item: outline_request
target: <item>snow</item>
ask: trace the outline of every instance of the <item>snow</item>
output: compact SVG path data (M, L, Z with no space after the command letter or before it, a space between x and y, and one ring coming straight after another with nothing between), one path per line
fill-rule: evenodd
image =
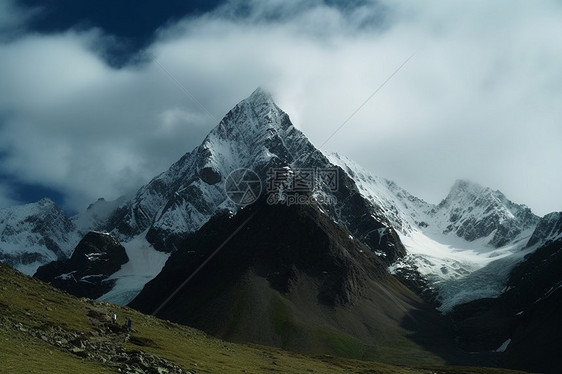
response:
M88 275L81 278L80 279L81 282L91 283L90 279L91 280L93 278L103 278L106 276L103 274L96 274L92 275Z
M446 199L440 205L433 205L411 195L393 182L373 175L350 159L337 154L326 154L331 162L339 166L355 180L359 191L372 205L376 215L386 217L397 232L407 251L407 256L389 267L389 272L394 273L401 268L417 270L439 294L442 312L448 312L456 305L484 297L496 297L500 295L505 286L510 270L536 247L524 248L539 219L525 207L511 202L501 193L464 180L456 181ZM459 235L476 226L480 220L489 219L489 225L503 225L509 229L510 239L500 247L494 244L503 240L496 229L481 232L475 240L469 241Z
M511 342L511 340L510 338L503 342L502 344L499 348L494 351L496 352L505 352L507 348Z
M76 273L76 270L74 270L69 273L65 273L60 275L54 278L57 279L61 279L65 281L69 280L70 279L74 279L76 282L74 275L72 274Z
M125 305L132 301L142 289L144 285L158 275L167 261L169 254L157 251L144 239L145 233L123 244L126 250L129 260L127 263L123 264L120 270L112 275L106 280L116 280L115 286L107 293L102 296L97 300L109 302L121 305Z
M43 265L50 262L57 260L56 256L52 255L53 256L44 256L40 261L36 261L29 263L25 263L16 260L15 262L10 260L6 261L8 263L15 269L19 271L24 274L32 276L36 273L38 268ZM14 250L6 249L10 247L8 247L3 245L1 249L4 253L5 250L14 256L25 255L25 253L40 253L44 252L44 249L40 247L29 247L26 249L30 252L23 252L18 249Z
M405 259L398 261L390 267L389 271L394 272L401 267L408 266L416 268L430 283L439 293L441 304L439 310L445 313L449 311L456 305L478 299L499 296L503 290L509 273L517 263L523 260L524 256L532 252L535 248L524 248L526 242L524 239L507 246L499 248L494 248L486 245L484 239L478 243L464 241L458 237L453 239L451 235L443 235L438 239L436 234L431 238L420 232L416 231L408 235L400 235L401 239L407 250L408 254Z
M0 209L0 259L8 263L18 270L29 275L33 275L38 267L61 257L69 256L80 239L72 222L66 218L63 211L50 200L46 198L34 203ZM52 246L47 245L47 239L61 250L56 252L52 250Z

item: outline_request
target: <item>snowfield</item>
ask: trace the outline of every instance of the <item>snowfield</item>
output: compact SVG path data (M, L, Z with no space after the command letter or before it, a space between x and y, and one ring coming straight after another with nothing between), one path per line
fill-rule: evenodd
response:
M144 285L158 275L164 266L170 254L157 251L145 240L143 234L126 243L122 243L125 248L130 261L122 265L121 269L106 280L117 280L112 290L100 297L98 300L109 302L121 305L125 305L132 301L142 289Z

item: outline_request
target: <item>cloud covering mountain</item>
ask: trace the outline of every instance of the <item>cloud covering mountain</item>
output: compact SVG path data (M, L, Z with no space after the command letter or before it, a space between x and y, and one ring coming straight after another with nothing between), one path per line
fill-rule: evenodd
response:
M125 190L134 190L198 143L234 104L260 84L270 90L295 124L317 146L345 154L379 174L394 180L415 194L435 204L457 177L472 179L527 203L539 215L562 208L559 187L562 177L554 171L562 158L560 125L562 92L560 4L552 0L538 4L519 1L475 2L364 1L359 4L317 1L224 2L215 8L161 23L143 51L132 52L128 63L115 67L110 52L128 41L108 29L91 22L77 22L70 28L48 32L34 32L28 24L50 12L48 7L25 7L4 1L0 25L0 205L5 206L28 199L15 184L41 185L62 193L66 210L80 210L98 197L115 198ZM413 53L412 59L325 145L330 135Z

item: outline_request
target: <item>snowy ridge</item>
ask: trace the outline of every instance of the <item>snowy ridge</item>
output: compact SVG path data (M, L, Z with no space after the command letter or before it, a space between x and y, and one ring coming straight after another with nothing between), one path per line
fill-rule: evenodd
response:
M413 272L427 280L431 288L437 291L442 311L448 311L455 305L484 297L496 297L502 292L511 269L537 247L523 250L539 219L525 206L516 204L508 200L503 194L467 181L457 181L446 198L438 205L429 204L413 196L392 182L373 175L348 158L332 153L329 160L341 167L354 179L361 194L370 201L378 212L388 218L397 231L408 254L388 268L394 273L405 271Z
M393 182L380 177L375 176L352 160L336 153L327 153L326 156L333 164L341 167L355 182L362 196L372 203L377 213L389 220L392 226L399 232L404 234L409 233L416 229L420 225L425 225L425 220L429 211L433 206L418 198L413 196Z
M0 260L8 263L20 271L30 275L34 273L39 266L48 262L69 257L80 238L73 223L66 217L63 211L54 204L50 199L45 198L35 203L7 208L0 210Z

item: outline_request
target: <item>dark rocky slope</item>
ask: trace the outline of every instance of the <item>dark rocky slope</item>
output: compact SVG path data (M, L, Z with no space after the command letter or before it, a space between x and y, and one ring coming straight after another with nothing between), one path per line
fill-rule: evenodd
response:
M41 266L34 276L56 287L79 297L98 298L113 287L114 281L106 279L112 274L119 270L123 264L129 261L124 247L112 235L96 232L89 232L79 243L70 258L66 260L57 261Z
M408 338L415 331L420 339L442 353L451 346L442 317L387 272L383 262L362 243L352 238L346 230L337 225L314 205L272 206L261 202L242 210L234 216L227 212L217 215L184 242L181 249L172 255L161 273L151 281L130 305L146 313L157 312L157 316L199 328L214 335L234 341L267 344L301 352L326 353L365 359L373 358L398 362L405 357L432 361L436 356L421 348ZM213 255L212 259L201 269L202 264Z

